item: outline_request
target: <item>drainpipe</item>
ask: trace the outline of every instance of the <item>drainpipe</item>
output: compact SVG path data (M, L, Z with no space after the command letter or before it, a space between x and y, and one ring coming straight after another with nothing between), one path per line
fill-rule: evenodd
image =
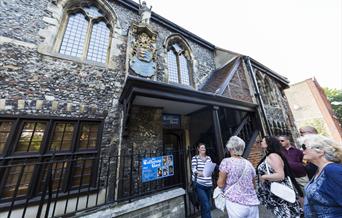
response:
M266 116L266 112L265 110L263 101L261 97L259 87L258 88L256 77L253 68L251 64L250 57L246 56L245 55L244 59L246 62L247 68L249 71L251 75L254 87L255 87L255 95L257 98L258 99L262 114L266 125L267 135L271 135L272 132L267 118Z

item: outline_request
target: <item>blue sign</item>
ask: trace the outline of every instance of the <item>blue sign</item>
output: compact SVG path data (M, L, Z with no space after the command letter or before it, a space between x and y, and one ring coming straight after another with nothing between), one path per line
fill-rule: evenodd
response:
M171 176L175 175L174 174L174 173L173 155L165 155L167 156L163 156L148 158L144 158L142 161L142 182L146 182Z

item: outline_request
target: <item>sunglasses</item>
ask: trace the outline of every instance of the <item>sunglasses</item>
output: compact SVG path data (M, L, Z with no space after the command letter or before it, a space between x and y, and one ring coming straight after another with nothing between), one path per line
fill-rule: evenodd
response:
M301 146L302 150L306 150L307 148L305 144L302 144Z

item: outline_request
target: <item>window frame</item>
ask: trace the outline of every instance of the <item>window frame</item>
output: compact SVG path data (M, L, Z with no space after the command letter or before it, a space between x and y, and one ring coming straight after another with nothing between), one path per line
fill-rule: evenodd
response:
M183 43L176 41L172 41L168 43L166 51L167 53L167 58L168 78L168 82L170 83L174 83L186 86L190 86L193 87L193 64L192 60L190 56L190 52L183 44ZM170 73L169 68L170 64L168 58L169 52L172 52L174 56L175 54L177 66L177 76L178 82L170 81L169 77ZM180 61L180 57L182 54L187 61L187 65L188 71L187 75L189 80L189 84L182 83L182 74ZM177 52L173 46L175 44L176 44L182 48L182 51L178 52ZM185 54L188 52L188 55Z
M91 119L87 118L83 119L54 117L32 117L24 116L20 117L6 116L0 115L0 121L13 121L10 132L5 143L3 154L0 154L0 166L5 168L0 168L0 172L3 176L8 173L11 165L19 165L26 162L32 162L33 169L26 193L22 195L17 195L14 199L16 202L27 198L32 198L40 196L41 194L37 185L45 181L38 175L44 175L45 177L44 168L49 166L49 160L53 159L53 166L52 170L59 170L55 167L55 161L59 161L59 158L63 158L63 163L67 164L63 171L64 177L63 175L59 191L55 190L52 192L59 192L62 196L66 192L71 193L75 190L82 189L86 186L94 187L98 174L98 160L100 153L104 123L104 119ZM39 122L45 122L47 123L39 152L22 152L16 153L15 150L21 136L24 124L26 121ZM50 143L57 123L74 123L74 129L72 139L71 149L67 151L51 152L49 149ZM89 183L74 187L71 185L74 171L73 166L79 159L83 160L84 158L87 160L92 160L91 172L89 178ZM97 131L95 147L86 149L79 150L80 136L82 124L97 124ZM13 195L9 197L2 196L2 191L0 192L0 209L4 205L13 200ZM2 190L8 182L5 175L3 178L0 178L0 190Z
M96 64L101 66L106 67L110 64L110 56L112 44L113 31L113 27L111 23L107 17L107 15L99 6L92 4L90 5L81 5L70 8L64 11L63 17L61 23L53 48L54 54L59 57L78 61L82 63ZM80 13L84 15L88 22L87 30L84 43L84 47L82 52L82 56L80 57L60 53L60 50L69 21L70 15ZM108 46L106 52L106 59L105 63L91 60L87 59L89 47L93 28L94 24L101 21L105 22L109 30L108 42ZM95 18L90 18L86 13L83 8L87 7L91 7L92 5L102 12L103 16Z

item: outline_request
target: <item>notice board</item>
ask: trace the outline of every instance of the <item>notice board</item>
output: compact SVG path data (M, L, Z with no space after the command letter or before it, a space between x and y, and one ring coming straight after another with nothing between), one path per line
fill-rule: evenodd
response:
M148 158L144 158L142 161L142 182L146 182L156 180L156 179L160 179L174 175L174 168L173 155L164 155L166 156L161 156Z

